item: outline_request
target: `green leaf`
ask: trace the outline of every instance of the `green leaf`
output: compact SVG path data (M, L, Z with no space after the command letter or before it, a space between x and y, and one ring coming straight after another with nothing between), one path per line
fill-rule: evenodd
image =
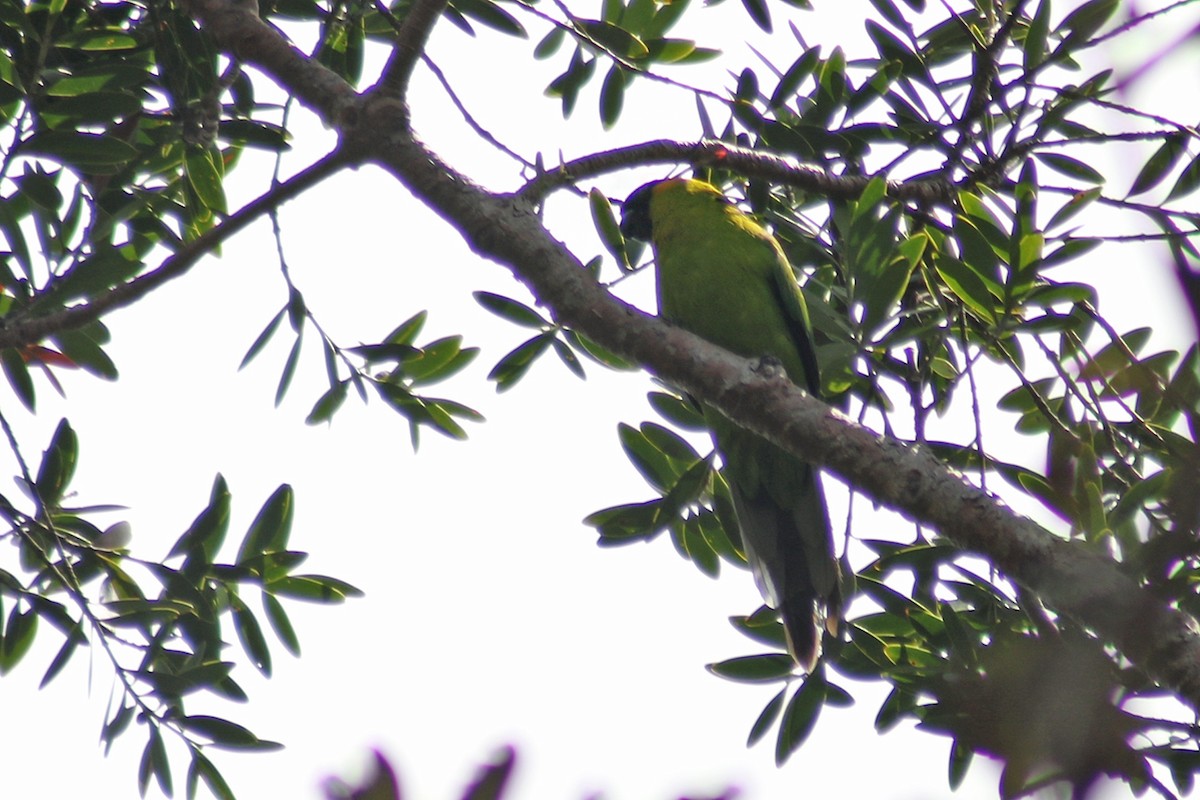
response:
M1099 186L1088 190L1077 193L1054 213L1046 227L1047 231L1065 223L1094 202L1102 194L1102 190Z
M15 605L10 612L0 642L0 676L9 673L29 650L32 645L37 631L38 615L32 607L23 611Z
M292 382L298 365L303 343L303 337L302 333L297 336L288 356L280 376L273 404L278 407L282 402Z
M569 345L559 338L552 339L552 346L560 361L577 377L581 379L586 379L586 374L581 363Z
M183 716L177 720L181 727L191 733L197 734L211 741L212 746L233 750L273 751L283 748L278 743L261 740L245 727L218 717L205 715Z
M787 691L786 687L778 692L764 708L756 720L752 727L747 740L747 747L751 747L761 740L768 732L779 716L783 706Z
M871 0L871 3L884 19L894 26L902 30L908 28L909 26L903 15L895 4L890 0Z
M624 69L617 65L612 65L602 84L599 103L601 122L605 129L611 128L618 120L623 107L625 90L629 82Z
M267 587L269 592L308 601L322 603L342 603L346 598L363 596L363 592L350 584L331 577L319 575L302 575L298 576L289 576L270 582Z
M84 173L95 175L115 173L139 155L137 149L122 140L109 135L68 131L44 131L25 141L19 150L25 155L43 155L75 168Z
M276 153L286 152L292 149L289 139L290 135L286 129L274 123L262 120L240 119L224 119L220 122L219 139L226 142L232 142Z
M1143 166L1134 180L1127 196L1132 196L1143 193L1153 188L1163 181L1181 157L1185 152L1185 139L1178 135L1170 135L1165 138L1163 143L1148 160Z
M548 58L557 52L566 38L566 30L560 27L554 27L539 42L534 49L533 54L535 59L542 60Z
M772 109L779 108L787 103L794 95L801 82L813 73L819 61L819 51L811 49L801 54L780 79L768 103L768 107Z
M622 447L630 461L646 481L655 489L665 493L683 472L687 465L678 463L656 446L647 436L644 431L623 423L619 423L618 434Z
M664 513L665 503L660 499L639 503L629 503L600 510L589 515L583 520L584 524L596 529L599 536L598 544L602 546L621 545L636 541L647 541L655 537L665 528L669 521Z
M670 423L685 430L696 431L704 431L708 429L701 412L694 404L678 396L657 391L652 391L647 394L648 402L655 411Z
M125 731L134 719L136 707L131 705L127 706L123 705L118 710L103 726L100 738L105 745L105 755L107 755L113 741Z
M528 372L534 361L548 349L555 337L554 331L546 331L526 341L504 356L487 375L488 379L496 382L498 391L505 391L513 387Z
M1179 177L1166 198L1169 201L1192 193L1200 184L1200 154L1190 161L1182 171Z
M51 682L64 668L79 645L86 642L86 636L83 631L83 627L81 623L69 633L64 643L45 672L39 686L40 690Z
M597 20L579 19L575 21L576 27L583 33L612 54L622 58L636 60L645 58L649 53L647 46L639 38L628 31L609 22Z
M148 741L139 766L139 788L143 797L148 787L150 776L154 777L163 793L169 797L173 794L172 778L169 761L161 735L157 727L151 727Z
M251 362L263 349L278 328L284 317L287 311L286 305L270 321L252 344L240 363L238 369L241 370Z
M30 412L36 412L36 395L34 385L24 358L19 350L15 348L5 348L0 353L0 364L11 387L23 406Z
M631 267L626 251L625 240L607 197L597 188L592 188L589 193L589 205L594 226L605 248L616 260L619 267L627 272Z
M176 542L166 558L197 552L207 565L214 560L226 536L230 515L231 496L224 478L218 474L214 480L208 504Z
M824 667L819 666L808 675L800 689L792 698L785 709L780 723L775 755L776 765L781 766L802 745L814 728L822 707L825 695Z
M1089 41L1116 11L1119 6L1119 0L1091 0L1074 9L1058 26L1057 32L1065 35L1056 53L1068 54L1072 50Z
M223 777L207 758L197 749L191 749L192 760L189 769L187 781L187 791L189 800L193 800L199 779L202 779L209 789L218 800L235 800L235 796Z
M948 768L948 782L952 791L957 791L966 775L972 760L974 752L956 739L952 745L949 757Z
M969 266L958 259L943 254L937 260L935 269L952 293L986 322L990 324L995 322L994 309L994 297L988 290L984 280Z
M1051 4L1050 0L1040 0L1036 11L1030 21L1022 47L1024 66L1026 73L1030 73L1037 69L1045 60L1047 53L1047 43L1050 25L1050 16Z
M528 306L513 299L500 295L483 291L475 291L472 296L479 304L492 313L519 326L537 329L542 329L553 325L536 311Z
M301 652L298 638L282 604L271 594L263 593L262 598L263 606L269 623L277 637L288 652L297 658Z
M215 146L206 148L189 148L184 162L185 172L189 183L204 207L222 214L228 211L223 187L224 165L220 152Z
M758 27L767 33L771 33L773 28L769 9L765 0L742 0L743 5L748 14Z
M1104 183L1104 176L1089 165L1072 157L1055 153L1038 152L1034 154L1036 159L1043 163L1048 167L1062 174L1091 183Z
M341 381L327 390L314 405L305 421L306 425L317 425L330 421L335 413L343 404L348 394L349 381Z
M35 486L40 500L48 506L57 505L61 499L74 474L78 458L78 438L67 419L61 420L43 457L35 482Z
M286 550L294 513L294 492L289 484L281 484L264 504L248 530L239 550L237 559L238 563L266 553Z
M143 262L130 247L117 248L107 247L88 258L74 265L69 271L52 281L50 288L58 302L63 303L73 299L94 297L105 293L114 287L125 283L140 272L144 266Z
M428 317L428 312L422 310L398 326L383 341L390 344L403 344L412 345L422 329Z
M528 35L523 25L511 14L490 0L453 0L451 4L454 9L475 20L502 33L520 38L527 38Z
M789 655L777 653L740 657L707 665L706 669L714 675L733 681L747 683L764 683L780 681L791 676L795 669L795 663Z
M253 665L266 677L270 677L272 670L270 651L257 620L247 606L237 596L230 596L231 610L235 631L243 649Z

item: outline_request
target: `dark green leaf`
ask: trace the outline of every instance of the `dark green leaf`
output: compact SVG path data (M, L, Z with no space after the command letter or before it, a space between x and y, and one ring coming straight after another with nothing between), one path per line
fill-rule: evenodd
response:
M36 398L35 389L24 358L19 350L15 348L5 348L0 353L0 364L10 385L24 407L31 412L36 411Z
M792 676L796 664L788 654L773 653L735 658L707 665L707 669L715 675L733 681L748 683L762 683L779 681Z
M278 638L288 652L297 657L300 655L300 646L298 638L282 604L272 595L264 593L262 597L263 606L269 623Z
M462 14L498 31L505 34L526 39L528 35L521 23L511 14L490 0L453 0L451 5Z
M349 381L342 381L328 389L317 401L304 422L309 425L317 425L329 421L344 402L348 393Z
M558 51L566 38L566 31L562 28L558 27L554 27L536 46L533 52L534 58L539 60L543 60L549 57Z
M78 437L65 418L59 424L47 449L44 453L35 483L39 499L48 505L57 505L74 475L78 457Z
M238 369L240 370L248 364L258 355L268 342L283 319L288 308L286 307L278 312L267 325L252 344L240 363Z
M223 187L224 165L220 152L216 147L211 146L206 148L189 148L184 164L188 181L200 202L207 209L223 214L227 211L226 199Z
M825 695L824 669L819 666L808 675L803 684L786 706L780 723L776 747L775 758L777 766L781 766L805 741L813 729L821 710Z
M1092 36L1109 20L1119 6L1119 0L1089 0L1072 11L1059 25L1057 31L1065 36L1057 52L1065 54L1091 40Z
M743 5L749 15L756 25L764 31L768 33L772 33L772 24L769 9L765 0L742 0Z
M629 270L632 266L629 262L626 252L625 240L607 197L597 187L589 191L589 205L594 226L605 248L616 260L619 267L623 270Z
M13 669L30 648L36 635L38 615L32 608L22 611L19 606L14 606L10 612L0 642L0 676L5 675Z
M331 577L319 575L301 575L299 576L290 576L273 581L268 584L267 589L271 593L319 603L339 603L350 597L359 597L363 595L362 591L348 583Z
M188 781L188 796L190 800L194 797L198 779L202 779L209 789L218 800L235 800L234 794L223 777L206 757L197 749L192 749L191 753L192 761L189 766Z
M1171 200L1191 194L1200 184L1200 155L1191 160L1183 170L1168 195L1166 199Z
M765 736L778 718L783 706L787 691L786 687L778 692L764 708L756 720L752 727L747 740L747 747L753 746Z
M528 340L504 356L487 375L488 379L496 382L498 391L504 391L512 387L528 372L534 361L548 349L555 337L554 331L547 331Z
M206 563L211 563L219 550L227 532L230 514L231 496L224 478L217 474L210 495L209 503L177 541L166 558L185 555L197 550Z
M301 333L296 339L290 351L280 376L274 401L276 408L281 404L292 382L298 365L302 348L303 338Z
M47 685L62 671L77 648L80 644L86 642L86 637L83 632L82 624L70 633L47 669L39 685L39 690Z
M475 291L473 295L474 299L487 310L500 317L519 326L537 329L542 329L553 325L544 318L536 311L528 306L510 298L484 291Z
M194 715L179 718L177 723L188 732L197 734L210 740L213 746L233 750L245 750L268 751L281 749L282 745L260 739L245 727L221 718L205 715Z
M1089 165L1072 157L1055 153L1035 152L1035 158L1054 170L1070 177L1076 178L1091 183L1104 183L1104 176Z
M948 769L948 782L952 791L957 791L966 775L974 754L972 750L956 740L952 745L949 758ZM1048 6L1048 1L1042 4Z
M246 534L239 550L237 559L239 563L256 556L270 552L286 550L294 513L294 492L289 484L281 484L262 507Z
M611 128L618 120L623 107L625 91L628 81L624 69L617 65L612 65L602 84L600 96L600 118L604 128Z
M1047 41L1049 32L1051 4L1050 0L1040 0L1038 7L1031 20L1022 47L1025 72L1030 73L1037 69L1044 61L1047 54Z
M94 175L115 173L139 155L136 149L121 139L103 134L68 131L44 131L25 141L21 148L22 154L48 156L85 173Z
M994 312L995 301L993 295L989 292L985 283L978 273L965 263L955 258L944 255L938 259L935 267L937 272L954 295L986 322L993 323L995 319Z
M580 19L575 22L577 28L607 51L619 57L636 60L645 58L649 52L647 46L639 38L628 31L609 22L597 20Z
M257 620L247 606L235 596L231 598L231 609L235 631L243 649L253 665L266 677L270 677L272 669L271 657L267 643Z
M1165 138L1163 143L1143 166L1134 180L1129 192L1129 196L1143 193L1156 186L1164 180L1180 158L1185 152L1185 138L1173 135Z

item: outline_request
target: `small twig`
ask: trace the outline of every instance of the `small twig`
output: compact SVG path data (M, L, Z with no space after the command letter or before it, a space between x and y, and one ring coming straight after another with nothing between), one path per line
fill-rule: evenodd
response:
M494 147L528 169L535 170L536 165L505 145L479 123L470 112L455 91L442 71L428 55L422 54L421 58L422 62L434 75L442 85L451 101L475 133Z
M346 163L338 150L334 152L247 204L218 225L183 246L154 270L116 287L90 301L41 316L33 316L27 311L12 316L0 331L0 348L14 347L39 341L49 335L82 327L110 311L131 305L170 281L185 274L202 258L210 254L224 242L266 213L303 192L343 167Z

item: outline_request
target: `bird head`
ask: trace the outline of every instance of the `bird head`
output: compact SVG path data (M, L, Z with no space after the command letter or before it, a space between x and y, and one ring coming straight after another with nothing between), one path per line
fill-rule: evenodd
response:
M650 212L650 206L655 188L664 181L653 181L643 185L632 192L622 204L622 220L619 228L625 237L645 242L650 241L652 232L652 224Z

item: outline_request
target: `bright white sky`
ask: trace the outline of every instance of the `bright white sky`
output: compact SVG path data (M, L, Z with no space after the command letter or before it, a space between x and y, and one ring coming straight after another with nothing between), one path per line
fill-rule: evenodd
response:
M377 746L398 766L410 797L453 798L495 746L515 743L521 760L511 798L665 798L738 786L753 800L793 796L945 798L948 740L902 730L878 737L871 724L885 689L839 680L859 701L851 710L827 711L810 742L781 770L773 766L773 741L746 750L748 728L777 688L735 685L706 674L703 664L760 650L729 627L726 617L751 611L760 603L749 574L733 571L712 582L679 558L665 538L648 546L599 551L581 517L604 506L651 496L621 453L614 426L647 418L648 376L590 371L585 383L548 358L516 390L498 396L483 379L492 364L527 334L496 320L469 297L478 288L529 299L505 271L470 254L455 233L374 168L340 175L284 210L285 243L294 278L325 328L343 345L374 341L417 310L430 309L427 337L460 332L485 353L468 372L436 392L466 402L488 416L462 444L429 433L414 456L403 420L376 401L365 409L351 399L330 427L308 428L302 420L325 387L319 352L312 348L283 407L272 409L275 385L291 340L284 331L247 371L235 373L241 355L286 298L268 225L260 224L149 300L109 319L121 382L103 385L86 376L65 375L68 403L40 384L41 413L34 419L5 402L34 461L64 413L80 433L79 501L127 504L136 554L158 558L205 505L214 474L224 473L234 495L233 547L269 493L283 481L295 486L299 502L291 546L313 554L304 569L350 580L368 595L341 607L289 605L305 653L298 661L275 647L275 677L264 681L248 665L236 676L252 699L243 707L196 702L188 710L224 715L288 746L271 756L211 752L240 798L318 798L324 776L354 776ZM96 744L113 678L102 656L85 652L45 691L36 686L62 639L44 628L34 651L0 686L0 763L7 797L133 797L143 729L128 732L105 760ZM655 137L696 138L694 104L685 94L640 85L632 92L622 125L599 135L593 86L568 122L540 91L566 62L531 63L527 43L470 39L442 24L431 51L479 120L503 141L530 156L540 148L548 162ZM422 69L411 105L418 130L448 161L493 189L518 186L515 164L479 144ZM784 19L797 20L809 41L861 53L863 3L828 4L842 13L800 14L774 3L782 68L794 57ZM1133 327L1147 308L1175 292L1149 257L1133 283L1122 275L1118 328ZM548 209L549 225L585 259L601 251L582 202L559 200ZM745 16L733 0L688 19L674 34L713 42ZM271 160L252 153L230 183L233 198L249 198L265 188ZM330 146L332 137L310 119L299 122L292 172ZM980 762L957 797L995 796L995 769ZM908 536L895 519L862 517L857 536ZM663 171L645 170L605 179L601 187L615 197ZM720 65L676 71L679 79L698 84L726 81ZM622 295L653 308L648 275L621 284ZM1165 345L1178 346L1188 331L1174 316ZM835 528L846 501L834 491ZM181 794L186 764L178 761L175 786Z

